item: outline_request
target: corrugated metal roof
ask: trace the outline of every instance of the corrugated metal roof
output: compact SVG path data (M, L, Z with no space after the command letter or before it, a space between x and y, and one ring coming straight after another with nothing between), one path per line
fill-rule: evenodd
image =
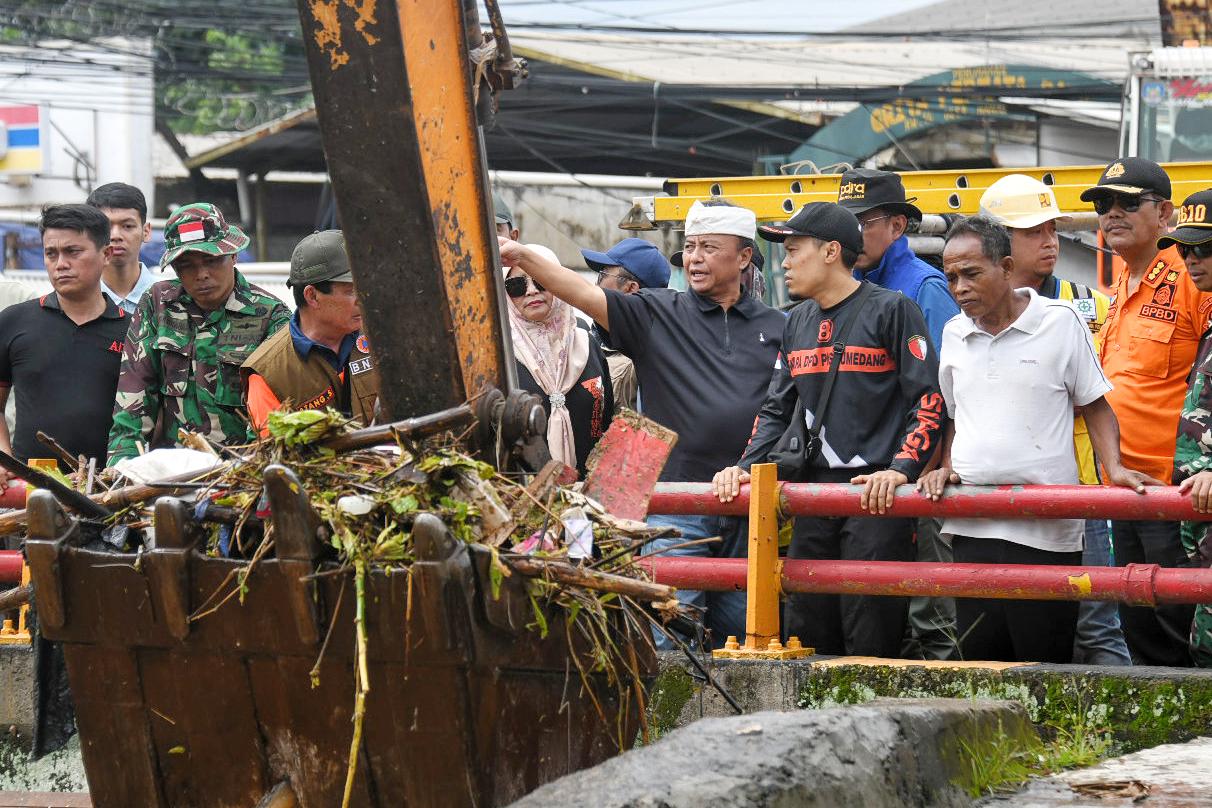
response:
M801 38L777 40L767 38L663 36L630 37L612 34L529 33L510 36L515 46L566 66L635 81L693 85L799 87L809 96L812 87L896 87L936 73L958 68L1004 64L1021 64L1088 73L1096 77L1120 82L1127 73L1129 49L1148 49L1152 44L1148 36L1094 37L1079 27L1069 26L1060 37L1034 40L1013 38L985 41L918 39Z
M980 30L990 32L990 37L1051 35L1067 30L1075 37L1106 37L1138 40L1145 47L1160 44L1161 38L1158 3L1154 0L1073 0L1060 4L1053 0L1016 0L1010 4L1002 0L940 0L929 5L884 17L845 29L854 33L885 32L911 34L925 34Z

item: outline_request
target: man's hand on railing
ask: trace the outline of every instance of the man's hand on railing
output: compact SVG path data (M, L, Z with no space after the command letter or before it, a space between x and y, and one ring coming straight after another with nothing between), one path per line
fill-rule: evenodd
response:
M739 494L741 485L751 480L751 474L738 466L733 466L723 469L715 474L712 482L713 492L721 502L730 502Z
M860 497L860 505L864 510L873 511L878 514L885 514L891 507L894 500L896 487L908 483L908 477L901 472L890 469L886 469L872 474L854 476L850 482L855 485L865 485Z
M1144 494L1146 486L1165 486L1165 483L1150 476L1124 467L1120 465L1112 468L1104 468L1107 480L1112 485L1131 488L1139 494Z
M929 497L933 502L940 499L947 484L960 484L960 478L950 467L942 466L920 476L916 484L917 490L924 495Z
M1186 479L1178 486L1181 494L1190 494L1193 509L1201 513L1212 512L1212 471L1202 471Z

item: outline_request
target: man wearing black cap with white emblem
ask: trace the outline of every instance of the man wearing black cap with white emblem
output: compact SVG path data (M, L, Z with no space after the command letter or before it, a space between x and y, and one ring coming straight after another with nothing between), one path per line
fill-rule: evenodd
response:
M788 446L789 426L803 433L800 444L815 450L779 453L781 478L816 482L850 482L863 485L862 506L873 513L885 513L893 501L896 486L915 481L934 453L942 416L937 356L927 337L926 323L918 307L908 297L853 278L852 270L863 240L857 217L835 203L809 203L784 226L761 226L758 233L768 240L785 243L784 277L790 294L805 299L790 314L779 359L752 438L739 463L716 474L713 485L723 502L736 497L752 463L768 462L777 445ZM788 599L786 631L821 653L896 657L900 653L908 602L903 598L796 594ZM802 559L913 560L912 521L904 518L827 518L797 517L788 557Z
M893 172L861 168L848 170L840 178L838 203L856 216L862 227L863 246L855 265L855 276L892 291L899 291L918 304L925 319L931 345L937 354L944 325L960 311L941 271L917 257L910 247L907 235L910 225L920 223L923 213L907 197L901 177ZM949 598L912 598L905 655L913 657L948 659L955 654L955 603ZM917 520L916 559L925 562L952 562L951 546L940 535L941 520L928 517Z

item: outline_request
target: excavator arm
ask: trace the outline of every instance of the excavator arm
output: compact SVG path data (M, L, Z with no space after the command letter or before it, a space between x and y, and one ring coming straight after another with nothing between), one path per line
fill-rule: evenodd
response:
M475 0L298 0L324 151L372 351L380 369L382 406L386 417L395 420L440 411L474 400L480 420L505 434L482 434L483 442L529 445L532 462L542 462L538 442L546 422L537 398L518 393L504 306L482 135L477 114L492 116L496 91L514 86L525 70L510 54L495 2L489 4L494 34L482 34Z

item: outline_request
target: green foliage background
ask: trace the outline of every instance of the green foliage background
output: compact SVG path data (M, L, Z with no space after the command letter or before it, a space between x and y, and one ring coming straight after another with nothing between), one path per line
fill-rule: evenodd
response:
M151 43L151 53L139 56L154 74L157 120L179 133L203 133L219 130L241 130L257 126L310 103L310 90L297 9L292 0L214 0L194 6L160 0L0 0L0 44L33 46L51 39L91 43L106 50L138 52L135 46L110 39L116 37ZM57 60L72 58L60 51Z

